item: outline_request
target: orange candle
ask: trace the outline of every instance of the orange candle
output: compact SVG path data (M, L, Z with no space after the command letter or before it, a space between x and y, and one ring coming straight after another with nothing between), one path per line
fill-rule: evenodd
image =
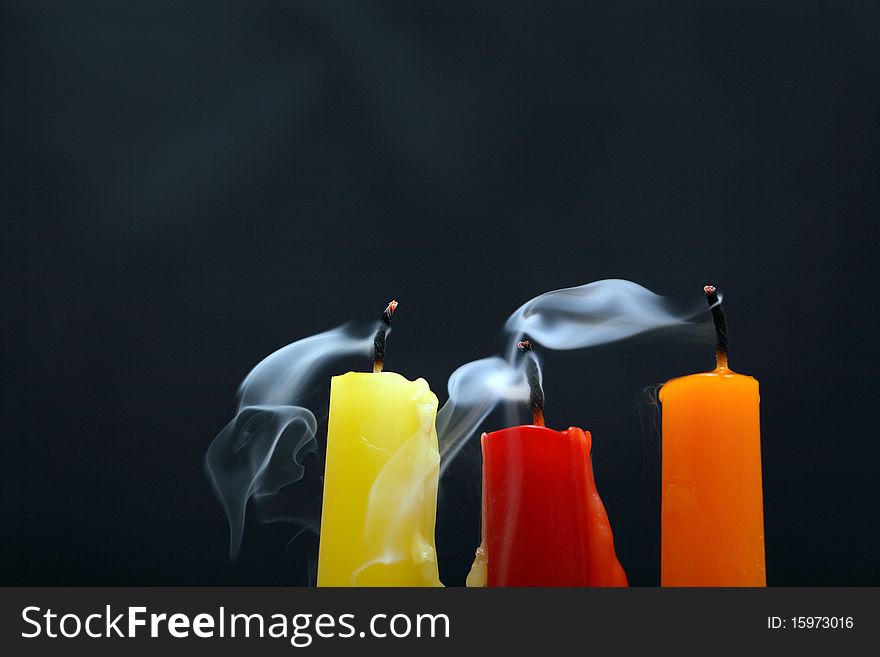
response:
M714 318L718 342L716 370L674 379L664 385L659 394L662 405L662 507L661 530L661 586L738 586L757 587L766 586L758 380L733 372L728 366L727 332L723 312L714 287L706 286L705 290Z

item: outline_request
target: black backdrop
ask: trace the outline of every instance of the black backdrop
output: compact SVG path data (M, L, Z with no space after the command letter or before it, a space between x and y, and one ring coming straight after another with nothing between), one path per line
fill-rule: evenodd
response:
M285 550L286 528L249 526L240 563L227 561L225 520L200 469L205 447L231 416L236 385L259 358L292 340L355 318L373 319L392 295L402 301L389 347L389 368L428 380L443 400L447 375L459 364L500 350L500 327L511 310L542 291L608 277L628 278L681 300L698 299L708 280L724 288L732 338L732 366L761 380L768 581L772 585L880 584L878 443L875 418L878 310L874 291L880 98L880 9L854 2L493 3L483 2L29 2L3 3L3 336L0 584L284 584L304 581L303 555ZM606 348L546 354L547 414L552 425L578 424L593 430L595 473L615 530L619 556L635 585L659 581L659 486L657 437L641 431L637 406L644 386L711 366L711 348L650 335ZM468 460L444 480L438 528L442 575L449 584L461 584L477 540L479 510Z

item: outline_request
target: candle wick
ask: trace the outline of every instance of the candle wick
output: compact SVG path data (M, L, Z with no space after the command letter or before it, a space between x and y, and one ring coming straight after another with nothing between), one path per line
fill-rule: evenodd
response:
M704 290L713 318L716 336L716 369L726 369L728 366L728 339L725 315L715 286L711 285L705 285Z
M391 322L392 316L398 305L397 300L391 300L383 312L381 317L380 324L374 337L373 350L373 372L378 373L382 372L384 366L386 339L386 335L391 326Z
M526 376L530 391L530 404L533 416L533 424L537 426L545 426L544 412L544 396L541 381L540 372L537 359L532 352L532 346L529 340L527 339L517 343L517 347L520 352L526 355L527 360L526 367Z

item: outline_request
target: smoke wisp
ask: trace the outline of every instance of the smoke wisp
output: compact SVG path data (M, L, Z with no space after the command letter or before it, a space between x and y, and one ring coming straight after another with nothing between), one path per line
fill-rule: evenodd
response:
M269 506L284 487L302 480L305 470L302 460L316 449L317 419L311 410L300 405L307 389L319 377L325 375L329 362L348 356L369 354L375 327L361 331L345 326L297 341L276 351L257 364L244 380L238 390L236 415L217 436L208 448L205 458L205 472L226 513L230 534L229 551L231 560L237 558L241 545L248 502L253 501ZM304 522L311 527L315 522Z
M524 303L505 321L504 328L506 348L505 357L495 356L471 362L458 368L449 379L448 400L438 414L438 431L444 470L469 438L476 436L481 423L502 403L507 403L510 418L515 415L511 406L529 401L529 388L524 367L531 360L539 364L538 383L541 381L540 363L533 351L525 358L518 352L517 344L524 335L531 341L552 350L567 350L593 347L623 340L654 330L671 328L692 329L698 324L708 327L703 306L689 311L678 311L669 300L634 282L620 279L605 279L578 286L546 292Z

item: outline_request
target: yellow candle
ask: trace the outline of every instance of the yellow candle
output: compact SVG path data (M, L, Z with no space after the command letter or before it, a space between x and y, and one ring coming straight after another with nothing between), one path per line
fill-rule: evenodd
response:
M389 372L350 373L332 378L317 581L318 586L440 586L434 538L439 467L439 453L435 422L438 401L425 380L410 381L398 374Z

